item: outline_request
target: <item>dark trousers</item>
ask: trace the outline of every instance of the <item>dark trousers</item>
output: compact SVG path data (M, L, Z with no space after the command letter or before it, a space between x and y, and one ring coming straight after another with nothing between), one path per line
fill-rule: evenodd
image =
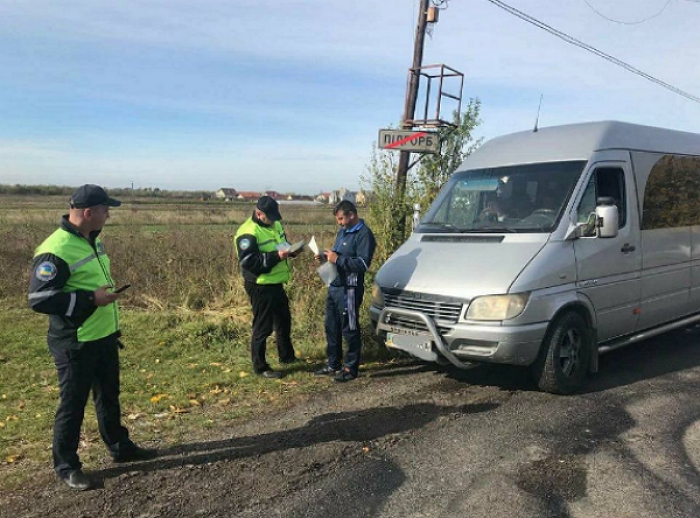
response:
M121 425L121 414L119 400L120 387L118 343L116 337L109 337L104 339L86 343L78 350L69 350L50 347L57 370L60 393L60 402L55 416L53 444L53 453L54 469L59 476L64 477L71 471L82 467L77 452L86 403L91 389L96 410L100 434L113 457L133 445L129 438L127 429Z
M330 286L326 302L325 325L328 365L335 369L339 369L343 359L343 337L347 346L347 352L343 366L349 369L353 374L357 375L361 359L361 332L359 318L359 313L363 295L363 287L347 288Z
M269 365L266 360L266 340L274 330L279 359L283 362L295 359L295 354L291 339L291 315L289 305L289 301L282 284L266 285L261 285L246 281L245 288L251 302L253 314L253 320L251 346L251 352L253 368L256 373L260 373L270 369Z

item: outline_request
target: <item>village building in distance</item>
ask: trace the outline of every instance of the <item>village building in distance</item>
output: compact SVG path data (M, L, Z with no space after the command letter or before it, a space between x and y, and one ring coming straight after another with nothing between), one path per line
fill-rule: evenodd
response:
M334 205L343 200L348 200L360 206L365 205L368 201L369 193L363 190L353 191L345 188L341 188L330 192L322 192L315 196L288 194L284 194L271 190L259 192L255 191L239 191L233 188L223 188L223 187L214 192L214 198L218 200L229 201L256 201L260 196L267 195L278 201L282 201L330 204Z

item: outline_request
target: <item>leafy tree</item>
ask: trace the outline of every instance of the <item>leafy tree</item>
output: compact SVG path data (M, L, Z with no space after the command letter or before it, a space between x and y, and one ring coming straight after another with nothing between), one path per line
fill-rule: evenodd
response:
M374 142L369 163L362 178L363 188L371 192L371 201L368 208L367 220L377 239L376 261L381 265L401 244L405 238L398 230L398 221L410 221L414 204L420 204L422 213L427 209L451 175L466 157L480 145L481 139L475 140L472 135L473 131L481 122L479 117L481 105L480 99L471 99L463 113L454 112L453 117L454 126L441 129L440 134L442 145L439 153L432 155L424 155L416 168L408 171L404 196L400 199L396 187L396 174L398 163L398 156L395 152L381 149Z

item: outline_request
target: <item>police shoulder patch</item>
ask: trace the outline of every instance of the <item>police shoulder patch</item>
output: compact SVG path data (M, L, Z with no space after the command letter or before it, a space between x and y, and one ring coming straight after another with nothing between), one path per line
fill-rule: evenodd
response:
M35 275L38 280L45 282L47 282L55 278L57 271L55 264L49 261L44 261L37 266L35 270Z
M250 247L251 243L250 239L246 238L240 239L239 246L241 250L246 250Z

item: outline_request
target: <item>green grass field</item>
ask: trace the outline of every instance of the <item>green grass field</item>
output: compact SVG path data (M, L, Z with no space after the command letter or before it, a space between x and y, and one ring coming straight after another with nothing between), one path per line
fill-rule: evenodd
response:
M237 266L231 240L238 225L252 212L253 204L227 204L219 202L153 203L142 199L115 209L101 236L111 257L115 282L133 284L122 301L121 320L126 348L122 353L122 413L135 441L174 445L238 418L283 404L328 386L329 380L314 378L310 372L324 361L323 313L325 292L308 250L293 261L293 278L287 289L291 301L294 345L305 362L280 368L288 374L281 380L271 381L252 375L249 356L251 314ZM50 470L50 449L54 411L58 400L56 373L46 345L47 318L26 308L26 293L34 248L55 229L66 204L64 198L4 196L0 200L0 441L0 469L9 485L22 483L37 465ZM315 236L322 246L331 246L336 226L328 206L281 206L289 241ZM80 449L81 458L88 463L107 456L99 437L94 411L89 403ZM386 355L371 337L368 319L364 317L367 369ZM274 339L268 341L268 358L276 365Z

